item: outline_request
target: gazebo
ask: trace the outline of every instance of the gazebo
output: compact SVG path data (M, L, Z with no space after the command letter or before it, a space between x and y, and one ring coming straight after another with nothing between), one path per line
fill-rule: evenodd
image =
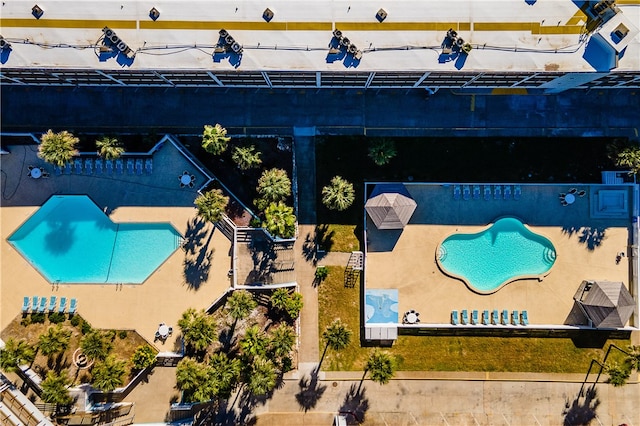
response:
M417 205L403 184L377 184L374 188L370 196L365 205L365 209L377 228L378 229L402 229L406 226L415 210Z
M589 324L596 328L620 328L625 326L634 311L635 303L633 298L626 287L623 282L600 281L584 280L580 285L574 297L576 303Z

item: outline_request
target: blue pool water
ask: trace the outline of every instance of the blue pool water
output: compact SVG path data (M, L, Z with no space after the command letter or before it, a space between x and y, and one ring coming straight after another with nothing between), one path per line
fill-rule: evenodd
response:
M53 196L19 228L9 237L8 241L46 278L53 283L142 283L180 246L181 235L169 223L114 223L87 196Z
M398 289L367 289L365 293L365 322L370 324L373 323L398 323Z
M495 291L505 284L519 278L529 278L542 276L548 272L555 262L556 254L553 244L546 238L530 231L516 218L503 218L498 220L489 228L477 234L454 234L445 239L439 247L437 255L439 263L445 273L463 280L474 290L483 293L490 293Z

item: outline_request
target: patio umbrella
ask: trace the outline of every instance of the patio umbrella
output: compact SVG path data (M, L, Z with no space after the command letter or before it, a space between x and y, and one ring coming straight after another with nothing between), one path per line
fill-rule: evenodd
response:
M597 281L583 281L580 286L574 297L575 301L581 306L584 313L596 328L617 328L624 327L633 313L635 305L633 298L626 287L623 282Z
M365 205L366 211L378 229L402 229L406 226L415 210L417 205L403 184L378 184L375 187Z

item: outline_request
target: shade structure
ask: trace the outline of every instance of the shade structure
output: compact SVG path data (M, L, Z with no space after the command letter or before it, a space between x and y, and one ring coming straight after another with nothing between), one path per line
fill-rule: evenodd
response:
M595 328L617 328L624 327L627 322L634 311L635 303L633 298L626 287L623 282L599 281L589 281L585 280L581 284L574 297L575 300Z
M406 226L415 210L417 205L403 184L378 184L375 187L365 205L366 211L378 229L401 229Z

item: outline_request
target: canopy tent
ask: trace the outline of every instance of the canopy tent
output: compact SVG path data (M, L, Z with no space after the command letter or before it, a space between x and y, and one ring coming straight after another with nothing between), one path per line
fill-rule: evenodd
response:
M406 226L415 210L417 205L403 184L378 184L374 188L370 196L365 205L366 211L378 229L401 229Z
M634 311L635 303L633 298L626 287L623 282L597 281L590 281L584 280L573 298L580 307L583 313L595 328L617 328L624 327L627 322Z

